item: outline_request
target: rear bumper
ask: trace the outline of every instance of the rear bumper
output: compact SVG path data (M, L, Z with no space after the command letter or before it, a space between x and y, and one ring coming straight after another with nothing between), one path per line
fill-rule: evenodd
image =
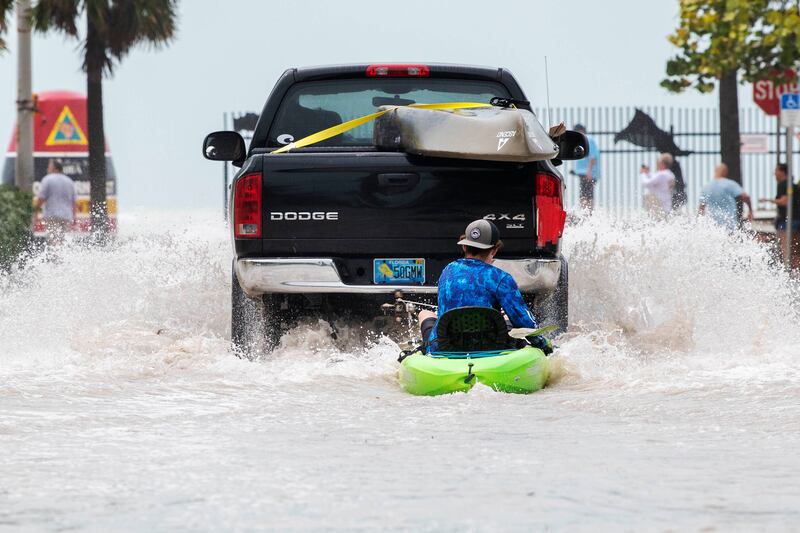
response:
M438 291L436 286L401 285L357 285L344 283L333 259L329 258L265 258L261 259L240 259L235 262L235 271L243 291L249 296L253 297L268 293L337 294L391 294L399 290L408 294L434 294ZM526 258L495 260L494 265L512 275L522 292L546 292L554 290L558 283L561 266L559 259Z

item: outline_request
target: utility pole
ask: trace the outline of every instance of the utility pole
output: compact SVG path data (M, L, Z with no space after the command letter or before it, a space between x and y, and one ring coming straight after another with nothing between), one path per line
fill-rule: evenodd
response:
M793 230L792 226L793 218L793 191L795 183L793 177L793 138L795 129L793 125L789 125L786 129L786 144L787 186L787 204L786 235L786 249L785 253L786 261L786 267L791 270L792 262L792 248Z
M22 191L31 192L34 175L33 142L33 118L34 106L32 90L31 55L31 0L17 0L18 56L17 122L16 156L15 167L15 185Z

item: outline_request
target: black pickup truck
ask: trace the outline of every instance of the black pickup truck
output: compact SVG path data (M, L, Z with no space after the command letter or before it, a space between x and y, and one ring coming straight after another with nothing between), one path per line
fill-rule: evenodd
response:
M207 135L202 152L207 159L232 162L241 169L233 180L229 213L234 251L232 282L232 340L237 349L248 354L256 343L269 352L297 314L311 312L329 316L380 314L380 304L394 302L397 293L420 300L435 301L437 279L446 264L461 255L456 242L469 221L480 218L495 221L505 245L494 264L512 274L541 324L557 324L563 331L568 325L568 266L559 249L564 222L562 177L556 168L562 159L578 159L586 140L577 134L553 139L561 149L557 159L526 164L429 157L376 149L371 122L320 143L276 155L274 150L321 130L374 112L381 106L415 103L486 102L498 98L515 101L517 106L530 109L520 85L507 69L450 65L355 65L288 69L278 80L261 113L248 149L238 132L217 132Z

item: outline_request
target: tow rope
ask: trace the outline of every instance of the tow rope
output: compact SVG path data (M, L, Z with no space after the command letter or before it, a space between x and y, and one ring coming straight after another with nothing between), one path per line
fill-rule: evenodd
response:
M272 152L272 154L284 153L294 149L306 147L321 142L356 128L379 117L388 112L403 107L410 107L419 109L438 110L467 109L492 107L492 104L469 102L453 102L451 103L425 104L424 103L412 104L405 106L392 106L386 109L360 117L320 131L293 142Z

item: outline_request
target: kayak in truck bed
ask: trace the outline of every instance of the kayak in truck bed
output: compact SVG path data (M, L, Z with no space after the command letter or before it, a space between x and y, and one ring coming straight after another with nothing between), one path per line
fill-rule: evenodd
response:
M513 393L531 393L543 388L549 376L549 361L542 350L529 346L520 349L491 352L435 354L426 354L416 352L404 358L400 363L399 378L401 388L414 395L437 395L458 392L468 392L478 381L498 391Z
M375 120L373 144L381 150L399 151L426 156L513 162L520 163L551 160L559 154L559 147L530 110L492 106L468 109L428 109L406 106L389 109Z

